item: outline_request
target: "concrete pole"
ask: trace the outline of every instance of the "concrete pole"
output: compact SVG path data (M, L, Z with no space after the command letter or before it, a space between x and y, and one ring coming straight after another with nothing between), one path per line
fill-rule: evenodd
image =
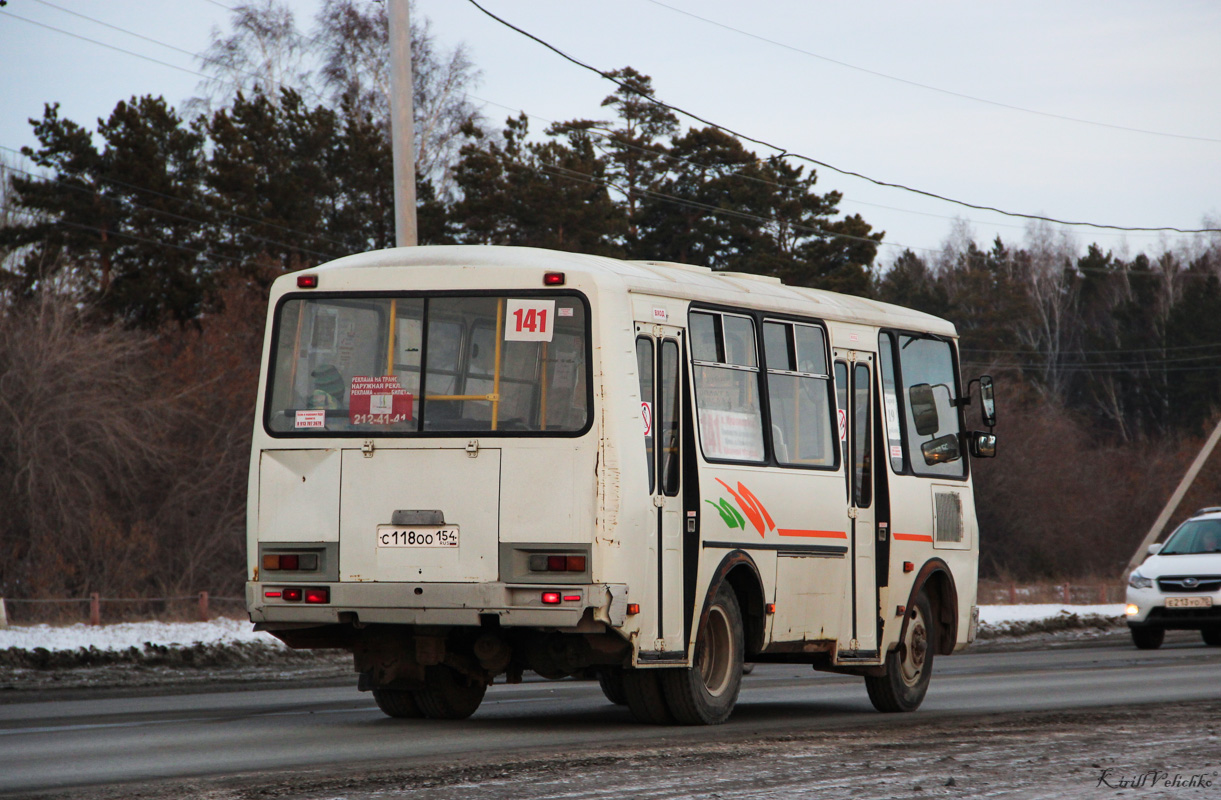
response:
M1221 420L1216 426L1159 516L1130 560L1124 575L1125 580L1144 561L1148 547L1157 540L1200 471L1221 438Z
M414 129L413 124L413 81L411 57L411 38L409 18L409 0L387 0L389 27L391 90L390 102L394 193L397 247L418 245L416 209Z

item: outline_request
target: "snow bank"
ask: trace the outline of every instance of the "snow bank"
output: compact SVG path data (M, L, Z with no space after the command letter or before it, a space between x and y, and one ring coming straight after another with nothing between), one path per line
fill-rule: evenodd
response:
M266 633L254 632L250 621L219 618L208 622L178 623L156 622L121 623L96 627L83 624L60 626L40 625L0 628L0 650L15 648L26 650L42 648L52 651L71 651L93 647L99 650L125 650L132 647L140 649L147 643L164 646L178 646L248 643L260 643L275 646L282 646L278 640Z
M1050 604L1009 605L988 605L980 607L980 622L987 625L1000 626L1023 622L1034 622L1071 614L1084 618L1089 616L1120 617L1125 614L1125 603L1113 604L1085 605Z
M179 623L152 622L124 623L94 627L83 624L60 626L41 625L0 628L0 650L15 648L26 650L44 648L50 651L71 651L93 647L99 650L125 650L130 647L141 648L147 643L163 646L206 644L260 643L275 646L282 646L278 640L268 634L254 631L248 621L220 618L209 622ZM1063 615L1119 617L1124 613L1124 604L1089 605L1032 604L980 606L980 621L985 625L999 627L1050 619Z

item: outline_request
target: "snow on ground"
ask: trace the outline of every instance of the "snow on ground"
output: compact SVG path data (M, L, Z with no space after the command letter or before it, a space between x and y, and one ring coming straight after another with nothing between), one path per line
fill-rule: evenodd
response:
M41 647L53 651L71 651L93 647L100 650L125 650L131 646L141 650L146 642L157 645L227 644L243 642L256 642L274 646L281 646L278 640L266 633L254 632L250 621L224 618L218 618L207 622L147 622L119 623L97 627L81 624L54 626L46 624L0 628L0 650L11 648L30 650Z
M41 625L0 628L0 650L11 648L30 650L41 647L53 651L70 651L92 647L102 650L124 650L131 647L141 649L146 642L157 645L226 644L241 642L257 642L280 647L278 640L266 633L254 632L250 623L243 620L219 618L208 622L178 623L154 622L124 623L94 627L83 624L60 626ZM992 605L980 607L980 623L994 626L1053 618L1063 614L1075 614L1080 617L1092 615L1119 617L1124 613L1124 604L1089 605L1032 604L1028 605Z
M980 622L989 625L1002 625L1018 622L1031 622L1054 618L1061 615L1076 614L1079 618L1094 615L1108 617L1122 617L1125 612L1125 604L1117 604L1083 605L1051 604L1000 605L990 605L980 606Z

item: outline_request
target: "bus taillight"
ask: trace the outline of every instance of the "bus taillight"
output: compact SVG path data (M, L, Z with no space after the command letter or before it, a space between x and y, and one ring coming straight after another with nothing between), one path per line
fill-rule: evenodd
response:
M535 554L530 556L528 563L531 572L573 572L582 573L586 571L587 560L585 555L545 554Z
M307 604L329 604L329 588L308 588L304 590L304 599Z

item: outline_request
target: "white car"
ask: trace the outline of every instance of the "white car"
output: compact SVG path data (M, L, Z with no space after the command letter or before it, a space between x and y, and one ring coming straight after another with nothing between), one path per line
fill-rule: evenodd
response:
M1134 642L1138 649L1155 649L1161 646L1166 630L1200 630L1205 644L1221 647L1221 506L1201 510L1177 528L1163 544L1149 546L1149 556L1128 578L1126 619Z

